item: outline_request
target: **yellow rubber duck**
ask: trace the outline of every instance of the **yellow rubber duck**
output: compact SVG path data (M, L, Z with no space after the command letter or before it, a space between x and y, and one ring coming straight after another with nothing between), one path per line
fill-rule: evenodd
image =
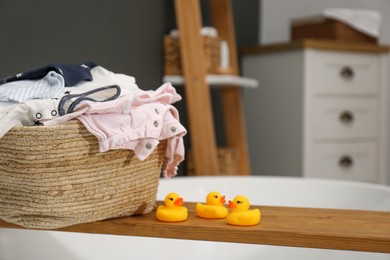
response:
M261 214L259 209L255 209L251 210L249 208L250 206L248 198L242 195L240 195L235 197L233 201L229 201L229 206L228 206L230 210L229 214L227 216L227 223L231 225L246 226L250 226L258 224L260 222Z
M197 203L196 206L196 213L198 217L212 219L217 219L224 218L227 216L228 212L227 208L224 205L225 201L225 196L220 196L222 195L218 192L214 191L208 194L206 198L206 204Z
M156 217L159 221L168 222L176 222L185 221L188 217L188 212L187 208L183 206L183 198L182 198L176 193L170 193L166 195L165 200L165 206L163 205L159 205L156 212Z

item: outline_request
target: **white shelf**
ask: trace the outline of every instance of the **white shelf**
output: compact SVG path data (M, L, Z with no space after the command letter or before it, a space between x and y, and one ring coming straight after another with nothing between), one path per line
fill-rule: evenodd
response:
M259 84L258 80L254 79L231 75L207 75L206 78L206 82L211 86L220 86L231 85L239 87L257 88ZM167 75L163 77L163 82L169 82L173 84L182 85L184 84L184 77L181 75Z

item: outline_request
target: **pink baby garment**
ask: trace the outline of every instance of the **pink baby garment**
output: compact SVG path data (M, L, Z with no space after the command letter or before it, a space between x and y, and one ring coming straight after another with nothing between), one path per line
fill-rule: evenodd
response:
M169 177L175 176L177 172L177 167L180 162L184 160L184 148L183 137L186 133L186 129L180 124L177 110L172 105L154 102L133 107L128 114L84 114L78 117L78 118L92 134L96 136L99 142L99 151L103 152L116 149L132 149L139 160L143 160L147 158L157 146L161 140L167 140L166 159L164 163L164 176Z
M100 103L88 101L81 102L76 108L74 113L69 114L56 118L45 123L45 125L55 125L63 123L75 118L79 119L92 134L96 136L99 142L99 151L103 152L114 149L129 149L134 151L138 159L143 160L147 158L157 146L161 140L167 140L167 147L164 162L163 169L165 177L174 177L177 173L177 167L184 159L185 152L183 138L187 131L179 122L179 112L170 104L181 99L181 97L170 83L166 83L155 91L140 91L136 93L123 96L115 100Z

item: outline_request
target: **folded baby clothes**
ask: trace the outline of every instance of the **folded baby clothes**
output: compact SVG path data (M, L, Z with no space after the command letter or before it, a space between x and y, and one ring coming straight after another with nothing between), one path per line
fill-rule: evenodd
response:
M0 101L11 101L22 102L33 99L43 99L52 98L58 96L63 91L65 84L63 76L54 71L49 71L43 78L34 80L22 80L14 81L1 85L0 86Z
M18 74L14 76L7 77L3 79L0 79L0 85L10 82L22 80L31 80L43 78L49 71L54 71L63 76L65 82L65 86L73 86L82 81L92 81L92 76L90 70L97 65L92 62L88 62L79 65L71 64L50 64L43 67Z

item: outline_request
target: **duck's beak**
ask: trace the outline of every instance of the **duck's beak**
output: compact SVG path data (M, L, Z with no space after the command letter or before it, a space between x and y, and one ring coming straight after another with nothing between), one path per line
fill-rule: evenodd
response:
M228 208L236 208L237 206L235 202L234 204L234 202L229 200L229 203Z
M226 203L225 196L221 196L220 201L223 205L224 204Z
M174 201L174 205L178 206L182 206L183 204L183 198L179 198Z

